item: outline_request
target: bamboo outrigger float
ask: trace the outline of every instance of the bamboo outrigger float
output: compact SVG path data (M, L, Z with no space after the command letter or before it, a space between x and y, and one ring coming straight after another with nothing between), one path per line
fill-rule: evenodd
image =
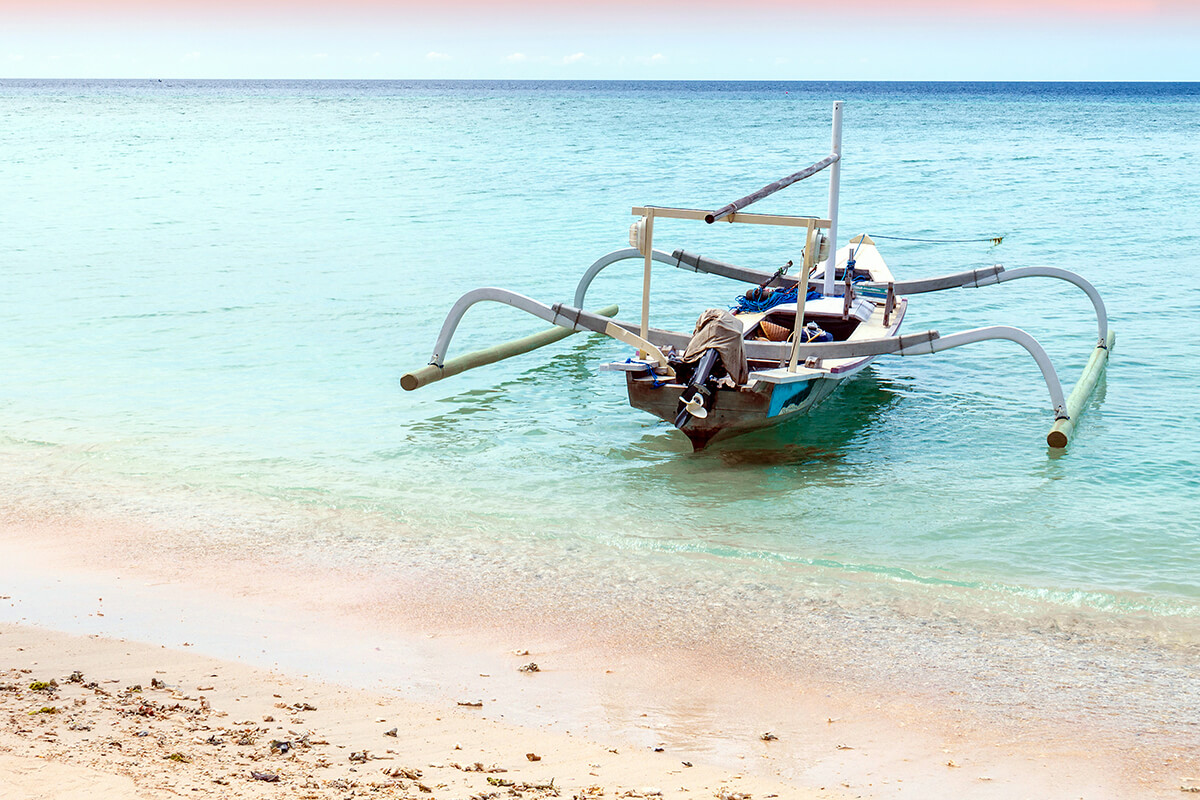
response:
M1094 286L1078 275L1056 267L1032 267L1007 270L1000 265L927 279L896 281L868 234L855 235L843 248L836 245L840 179L842 102L834 102L831 154L813 164L715 211L649 206L634 207L629 247L602 256L584 272L571 304L547 305L508 290L484 287L464 294L452 307L440 331L429 365L402 376L402 387L409 391L457 373L536 349L579 331L602 333L636 348L636 356L601 367L625 373L630 404L676 425L699 451L711 441L771 425L812 410L846 380L883 355L917 356L990 340L1009 340L1023 347L1034 359L1046 383L1055 420L1046 440L1050 448L1064 448L1073 436L1074 426L1105 367L1116 335L1108 329L1105 306ZM1076 285L1088 295L1097 315L1098 339L1084 372L1067 398L1046 350L1025 331L1004 325L978 328L943 336L935 330L900 334L910 296L956 288L978 288L1030 277L1056 278ZM803 228L803 255L798 277L786 274L791 262L773 274L730 264L678 249L669 254L653 248L655 219L673 219ZM754 285L731 312L720 309L705 311L692 334L650 327L651 266L656 262ZM507 304L554 324L550 330L446 361L447 349L461 319L473 304L485 301ZM616 320L616 306L585 312L586 291L598 273L614 263L636 259L644 262L640 323ZM747 213L742 209L774 192L828 169L829 205L827 218Z

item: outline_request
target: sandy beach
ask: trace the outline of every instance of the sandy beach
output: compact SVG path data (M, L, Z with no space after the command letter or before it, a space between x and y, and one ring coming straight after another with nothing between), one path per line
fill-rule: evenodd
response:
M1197 753L1182 742L1173 749L1137 747L1121 729L1114 734L1043 714L1009 718L954 697L933 701L916 686L881 686L846 674L780 672L762 655L719 645L721 633L707 631L682 648L630 624L618 631L606 608L578 609L563 601L515 597L492 585L473 596L444 576L394 574L386 587L368 572L315 570L280 553L198 552L153 526L99 516L47 517L8 515L0 537L5 623L0 641L3 718L0 798L139 796L347 797L357 794L408 797L686 797L1169 797L1193 786Z
M0 797L11 799L94 797L111 798L186 796L336 798L362 796L418 798L565 797L796 797L794 787L656 753L608 747L577 737L512 726L482 717L483 706L436 707L261 670L174 649L99 637L78 637L30 627L0 626L0 649L7 663L0 678ZM804 792L805 797L832 796L836 793Z

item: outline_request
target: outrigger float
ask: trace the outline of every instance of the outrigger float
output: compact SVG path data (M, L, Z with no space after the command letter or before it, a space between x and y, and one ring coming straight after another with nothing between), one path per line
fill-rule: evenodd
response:
M808 167L714 211L650 206L634 207L629 246L601 257L582 275L572 302L549 305L501 288L481 288L465 293L452 307L439 333L429 365L402 376L402 387L409 391L458 373L537 349L581 330L604 334L636 348L636 356L601 366L625 373L630 405L669 422L686 434L697 451L711 442L775 424L810 411L834 392L837 386L881 356L918 356L991 340L1008 340L1021 346L1034 358L1049 391L1054 420L1046 441L1051 448L1065 448L1114 344L1116 335L1108 329L1106 309L1096 289L1079 275L1054 267L1005 268L998 265L945 276L907 281L896 281L869 235L853 236L845 247L829 247L837 238L843 103L833 103L832 153ZM1025 331L1010 326L990 326L944 335L935 330L900 334L910 296L956 288L980 288L1032 276L1064 280L1084 290L1095 308L1099 337L1080 379L1067 397L1044 347ZM804 244L799 275L787 275L791 262L773 273L740 267L678 249L670 253L653 248L654 223L658 218L792 227L803 230ZM652 328L649 321L651 270L653 262L723 277L753 285L732 311L708 309L691 334ZM483 300L507 304L554 324L548 331L447 360L448 346L466 310ZM595 277L610 265L635 258L644 262L640 324L616 320L617 306L584 311L587 290ZM829 176L828 218L744 213L744 207L826 169Z

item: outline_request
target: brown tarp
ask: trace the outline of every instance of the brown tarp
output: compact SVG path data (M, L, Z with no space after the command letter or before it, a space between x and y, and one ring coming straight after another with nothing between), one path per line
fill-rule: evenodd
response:
M689 363L698 361L707 349L716 349L725 368L731 378L739 385L745 384L748 378L748 368L743 345L743 327L741 321L728 311L723 309L708 309L701 314L697 321L694 333L683 355L683 361Z

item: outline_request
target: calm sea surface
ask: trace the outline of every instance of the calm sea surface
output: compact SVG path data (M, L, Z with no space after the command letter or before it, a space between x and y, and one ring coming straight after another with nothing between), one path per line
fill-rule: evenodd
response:
M1084 619L1098 637L1156 635L1170 663L1195 665L1200 624L1200 162L1200 84L970 84L0 81L0 331L0 501L24 508L126 507L178 516L270 507L272 537L292 536L315 557L348 562L372 552L411 563L490 551L499 561L541 563L564 586L584 575L603 594L606 575L636 574L644 586L721 587L752 571L762 605L830 602L920 617L914 609L952 604L964 619L1031 632L1050 619ZM547 302L570 301L580 273L600 255L626 245L633 204L717 207L828 153L830 104L846 100L840 238L868 231L900 280L994 264L1059 266L1080 273L1100 289L1119 339L1110 366L1065 454L1046 449L1051 404L1033 360L1012 343L985 344L930 357L881 360L808 418L693 454L681 433L627 406L622 379L596 368L627 350L607 339L583 336L407 394L399 376L426 363L445 312L460 294L479 285L505 286ZM1034 279L912 298L908 331L1016 324L1042 341L1069 390L1095 342L1095 317L1084 294L1062 282ZM660 221L654 241L766 270L798 257L801 241L785 232ZM740 285L656 265L652 314L657 324L688 329L703 308L731 303ZM500 306L470 311L450 355L546 326ZM641 267L628 261L607 270L588 292L592 307L615 303L636 319ZM761 211L825 215L827 183L819 177L760 202ZM328 508L362 514L363 524L323 532L312 520ZM922 244L881 237L969 239L999 235L1004 244Z

